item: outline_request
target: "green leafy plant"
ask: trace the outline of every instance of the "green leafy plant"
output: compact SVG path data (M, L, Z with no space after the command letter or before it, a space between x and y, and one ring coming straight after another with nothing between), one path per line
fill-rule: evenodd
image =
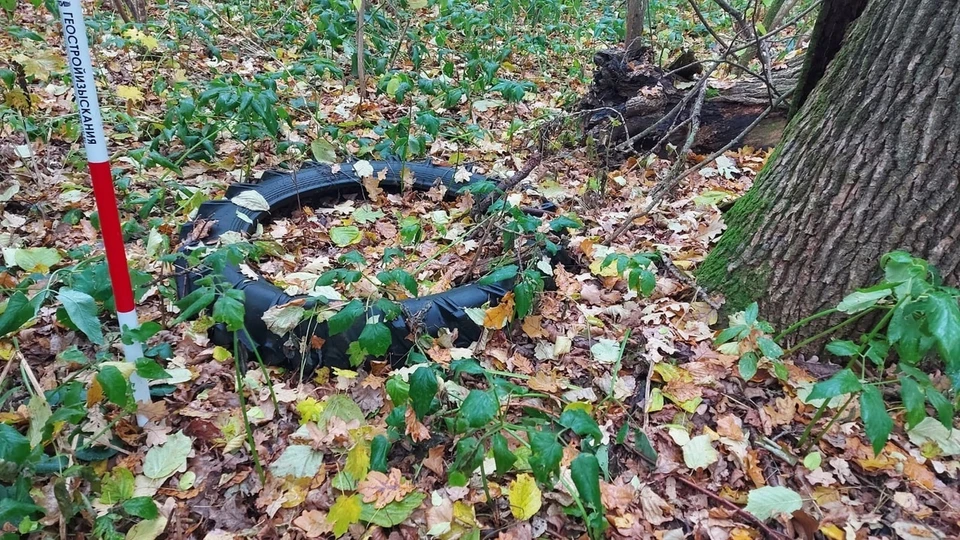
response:
M394 408L387 419L389 441L403 439L408 431L407 408L411 408L418 421L441 427L457 439L448 480L449 485L466 485L475 471L479 470L484 490L488 490L487 478L494 474L501 476L514 472L530 471L537 482L549 489L560 477L560 467L564 446L569 440L580 440L581 454L571 464L570 471L576 490L576 508L570 512L584 519L591 538L602 538L606 523L599 489L600 465L596 454L607 450L602 443L602 434L596 420L589 414L590 406L583 403L570 403L557 418L532 409L515 421L508 421L503 408L515 400L538 397L537 393L512 383L501 375L518 376L485 369L475 359L461 359L451 362L448 374L438 365L427 363L414 365L405 380L400 374L387 380L386 389ZM464 376L486 380L486 389L473 388L461 396L442 399L440 389L446 386L445 377L452 383L462 382ZM484 463L485 458L493 458L494 470L486 470Z
M937 271L925 261L902 251L894 251L883 256L880 263L885 277L876 284L849 294L834 308L816 313L792 325L773 338L773 327L758 319L756 303L731 318L731 325L716 337L722 352L740 355L740 372L745 379L751 379L763 362L771 361L779 378L786 378L787 373L779 359L841 331L848 332L858 321L871 322L869 330L849 339L834 339L824 347L827 353L846 362L845 367L828 379L815 384L804 401L819 405L815 416L797 441L802 453L831 428L854 399L858 399L867 437L876 453L882 451L894 426L883 387L899 385L900 406L904 409L907 428L917 426L931 410L944 427L952 430L960 381L960 291L944 285ZM830 316L838 322L784 351L776 342L807 324ZM828 409L837 407L828 424L814 437L812 430ZM950 381L946 388L930 375L943 372Z

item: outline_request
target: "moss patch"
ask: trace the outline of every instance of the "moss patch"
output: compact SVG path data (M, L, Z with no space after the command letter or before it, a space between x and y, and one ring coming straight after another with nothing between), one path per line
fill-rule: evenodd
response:
M755 185L742 197L738 200L724 218L727 228L716 245L696 273L699 284L709 290L719 292L726 297L725 312L739 311L764 295L770 269L765 261L760 267L746 267L741 264L734 265L744 250L744 246L751 240L769 207L768 201L760 194L777 156L775 151L769 158Z

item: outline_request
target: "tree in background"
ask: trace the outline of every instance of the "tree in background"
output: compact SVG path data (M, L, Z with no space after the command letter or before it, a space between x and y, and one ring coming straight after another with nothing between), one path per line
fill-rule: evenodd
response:
M629 58L642 47L642 41L641 41L644 20L647 6L647 0L627 0L626 8L624 49L627 53L625 57Z
M767 319L781 327L826 307L834 306L847 293L874 280L882 254L895 249L904 249L937 265L948 284L960 281L960 79L960 0L871 0L850 28L828 27L829 17L819 17L810 53L826 70L817 83L816 65L807 69L807 83L813 90L787 128L780 143L751 189L726 215L727 230L699 270L699 281L706 287L725 293L730 310L740 309L756 299ZM855 9L860 0L828 0L822 9L828 13ZM824 327L813 323L805 329L808 335ZM843 41L832 61L828 50Z

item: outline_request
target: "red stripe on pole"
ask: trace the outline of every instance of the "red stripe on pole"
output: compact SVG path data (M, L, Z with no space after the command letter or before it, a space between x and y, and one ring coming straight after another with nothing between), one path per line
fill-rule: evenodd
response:
M117 311L122 312L133 311L135 307L130 276L125 251L117 203L110 166L108 162L89 163L89 167L99 219Z

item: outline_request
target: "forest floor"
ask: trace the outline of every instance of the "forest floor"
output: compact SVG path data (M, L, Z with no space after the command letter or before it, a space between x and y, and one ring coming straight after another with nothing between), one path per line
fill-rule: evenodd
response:
M148 343L154 402L138 409L152 421L138 428L124 384L116 389L120 343L59 29L48 9L15 3L1 38L0 175L0 282L6 302L0 322L0 517L3 533L104 538L317 538L461 538L608 537L673 539L820 538L956 538L960 533L960 432L925 423L907 433L901 411L890 411L896 425L889 442L875 455L854 403L807 449L796 444L809 423L828 424L805 399L813 385L839 369L824 359L787 356L780 377L767 362L747 381L737 371L738 353L715 345L721 300L698 289L691 276L724 229L720 206L746 192L766 161L767 151L741 147L685 179L663 203L617 238L607 239L629 215L646 207L651 190L678 158L695 163L705 156L641 156L604 168L602 151L578 140L576 117L541 137L538 128L571 110L589 86L591 54L618 41L615 10L590 2L408 2L406 6L372 7L367 21L368 97L363 99L350 69L356 32L352 2L200 2L151 6L149 24L127 24L101 6L87 20L142 322L155 322ZM429 159L500 179L521 168L535 152L545 159L504 198L516 208L552 201L559 209L529 230L561 236L575 264L554 266L548 257L530 262L557 285L536 294L534 309L517 317L517 295L481 314L485 336L468 348L452 346L450 335L420 342L423 363L393 370L382 361L349 369L322 368L303 383L290 370L248 363L241 374L234 350L214 345L206 333L217 313L182 322L172 277L179 229L204 200L222 198L227 185L311 160ZM442 203L436 192L341 200L331 209L308 207L271 221L254 240L274 254L249 265L275 283L297 287L333 268L355 268L369 278L390 267L405 270L420 295L444 290L481 255L499 250L470 218L471 194ZM652 43L660 51L706 47L691 13L663 7ZM17 290L37 302L23 328L6 328ZM620 254L632 273L654 272L655 284L632 287L626 272L604 261ZM338 283L342 298L382 295L376 286ZM800 45L784 41L782 55Z

